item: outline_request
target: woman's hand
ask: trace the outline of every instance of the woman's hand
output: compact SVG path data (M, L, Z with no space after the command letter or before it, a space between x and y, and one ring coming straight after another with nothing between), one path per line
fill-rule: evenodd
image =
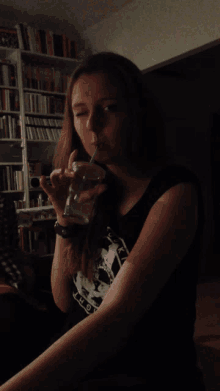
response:
M68 223L68 218L63 218L62 216L64 212L65 207L67 198L69 194L69 186L72 186L73 190L77 191L82 181L82 177L78 175L79 171L74 173L72 170L72 163L77 159L78 150L76 149L70 154L68 165L68 170L63 167L60 169L56 169L50 174L50 178L52 186L47 184L45 176L41 176L40 181L40 185L47 195L53 206L59 220L60 221L65 221L65 225L72 224L70 220ZM84 202L93 198L99 195L107 190L107 186L103 184L99 184L94 188L83 191L80 196L80 202Z

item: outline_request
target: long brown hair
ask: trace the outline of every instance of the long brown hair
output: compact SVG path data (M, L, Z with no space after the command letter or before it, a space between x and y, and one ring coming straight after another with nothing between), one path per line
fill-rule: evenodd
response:
M71 101L73 88L75 83L81 75L102 72L114 78L118 81L124 97L127 101L131 126L126 131L126 137L122 134L122 139L124 143L127 157L134 167L146 175L146 169L164 161L165 151L165 145L161 140L163 125L163 120L153 99L146 101L142 74L136 65L126 58L113 52L102 52L86 57L74 71L71 76L69 85L67 91L63 124L60 137L56 147L53 159L53 168L55 169L63 167L67 168L70 154L74 149L78 149L77 161L89 161L91 157L87 154L75 129ZM96 209L94 218L88 226L79 227L77 234L72 243L66 250L64 257L67 269L71 275L80 270L87 278L92 279L92 263L99 254L99 240L103 234L105 228L110 220L110 216L117 218L116 214L117 206L120 201L120 196L114 192L116 183L114 177L105 165L100 164L96 161L94 162L105 169L107 173L104 182L108 185L108 190L99 196L96 202ZM148 119L153 117L153 122Z

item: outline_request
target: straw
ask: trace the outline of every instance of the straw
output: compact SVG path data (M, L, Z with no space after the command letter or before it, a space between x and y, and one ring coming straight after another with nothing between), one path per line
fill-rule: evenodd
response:
M89 163L92 164L93 164L94 160L95 160L95 156L96 156L98 149L98 145Z
M77 202L79 198L78 194L80 193L83 188L84 183L86 179L86 175L84 175L81 183L77 192L74 197L74 201L76 201ZM98 148L99 147L97 147L92 157L89 162L90 165L92 165L95 159L96 153L97 155Z

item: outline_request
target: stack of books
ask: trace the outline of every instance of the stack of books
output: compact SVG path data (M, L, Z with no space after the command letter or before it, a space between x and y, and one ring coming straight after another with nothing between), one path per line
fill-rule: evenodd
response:
M20 110L19 99L19 94L18 90L0 89L0 111L18 111Z
M71 80L70 75L64 71L61 72L60 70L53 67L48 68L36 66L34 65L22 63L22 73L23 87L32 89L43 90L50 92L58 92L65 93Z
M45 54L53 56L63 57L77 59L77 46L75 41L71 41L65 34L54 34L50 29L44 30L43 29L37 30L37 29L27 25L26 23L20 23L15 26L17 33L19 45L19 48L23 50L27 50L32 52Z
M24 96L25 112L28 113L52 114L56 114L61 115L64 113L64 105L65 103L63 99L55 96L44 96L40 94L30 93L25 93Z
M25 226L19 225L19 247L26 253L31 253L36 254L40 257L42 257L46 254L53 254L55 250L56 235L52 230L48 230L47 227L35 227L30 230ZM43 220L39 218L34 220ZM45 218L46 220L46 215ZM30 236L29 234L30 231Z
M11 165L7 165L9 166L0 167L0 190L3 191L14 191L12 190L20 191L24 191L24 172L21 170L15 170L13 166Z
M17 139L21 139L21 131L20 120L16 117L9 115L2 115L4 116L0 117L0 139L3 138Z

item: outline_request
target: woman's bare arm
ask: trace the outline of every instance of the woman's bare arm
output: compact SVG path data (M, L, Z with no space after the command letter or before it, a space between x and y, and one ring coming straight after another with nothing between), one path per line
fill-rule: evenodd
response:
M54 256L53 261L51 273L51 282L52 292L55 303L60 310L65 313L68 312L71 305L71 292L72 282L71 277L69 270L67 266L67 262L65 258L65 252L66 248L72 245L71 238L65 239L58 235L56 235L56 239ZM59 224L64 226L66 224L58 219Z

